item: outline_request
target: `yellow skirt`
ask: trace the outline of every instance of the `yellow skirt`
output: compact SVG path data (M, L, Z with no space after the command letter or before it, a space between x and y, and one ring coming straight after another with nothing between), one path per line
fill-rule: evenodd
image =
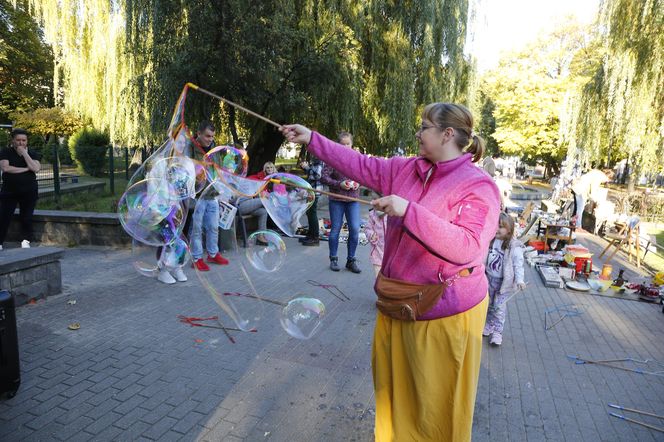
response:
M378 442L389 441L470 441L476 393L480 368L482 344L482 334L487 312L487 297L480 304L465 312L453 316L427 321L406 322L392 319L378 312L375 329L372 354L373 377L376 401L375 439Z

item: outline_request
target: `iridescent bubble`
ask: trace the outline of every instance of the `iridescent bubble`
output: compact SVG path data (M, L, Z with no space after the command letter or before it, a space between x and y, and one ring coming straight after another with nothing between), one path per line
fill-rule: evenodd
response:
M284 173L277 173L268 176L266 179L267 183L259 193L263 205L268 212L271 218L284 233L290 236L294 236L299 226L299 220L315 200L315 195L309 183L297 176Z
M246 151L237 149L231 146L217 146L209 150L204 156L204 161L207 166L208 180L212 181L219 178L220 171L225 171L238 176L245 176L248 168L248 156Z
M174 269L186 265L189 260L189 247L184 238L180 237L175 240L175 241L168 245L163 247L159 261L160 267L164 267L168 269Z
M219 175L221 182L229 188L237 196L252 197L256 196L261 189L266 185L266 181L252 179L235 175L225 171L220 171Z
M310 297L296 297L290 301L284 306L280 316L280 321L283 328L290 336L299 339L310 339L316 332L322 323L322 320L325 314L325 306L319 299Z
M249 331L256 328L263 315L264 304L254 288L252 279L259 276L251 266L246 265L246 256L244 250L239 249L237 245L235 225L233 224L230 229L231 244L224 250L220 250L220 254L229 262L224 265L208 261L204 238L201 244L202 258L210 270L202 271L195 267L197 275L205 291L215 302L235 323L240 330ZM200 216L204 218L205 214L197 213L196 210L201 210L204 206L199 202L219 197L215 187L212 183L204 190L200 196L194 212L194 217ZM194 242L193 236L190 241Z
M165 158L180 157L191 158L192 154L192 144L191 135L188 130L182 130L178 132L176 139L169 138L153 153L145 160L142 159L142 151L137 149L131 160L130 169L136 168L127 185L128 188L140 181L149 178L152 169L157 162Z
M169 244L179 237L183 227L186 214L179 197L165 181L146 179L131 186L127 189L118 202L118 213L120 222L127 233L135 239L148 245L159 246Z
M196 167L194 162L188 158L181 156L179 157L168 157L157 160L148 173L149 178L163 180L171 187L180 200L196 197L195 196L197 190L196 181Z
M247 240L246 257L254 268L263 272L273 272L279 269L282 265L286 257L286 246L280 235L273 231L269 230L257 231L251 234Z
M149 246L132 238L131 251L131 257L134 269L141 275L152 278L156 276L158 271L157 260L157 255L158 247L153 246Z

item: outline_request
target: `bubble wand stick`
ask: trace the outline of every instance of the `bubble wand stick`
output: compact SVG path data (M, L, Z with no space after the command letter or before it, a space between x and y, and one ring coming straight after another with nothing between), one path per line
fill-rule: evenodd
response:
M238 104L224 98L214 93L200 87L192 83L187 83L187 86L193 89L217 99L225 103L241 110L261 120L278 128L282 128L282 125L273 121ZM373 205L368 201L348 196L341 195L326 191L313 189L288 183L288 185L314 191L318 193L349 201L353 201L368 205ZM271 182L278 183L282 183L278 180L270 180Z
M340 199L357 202L368 205L372 205L370 201L348 196L322 190L319 190L289 182L285 183L277 179L269 179L269 183L270 182L277 184L283 184L287 186L290 186L303 189L314 192L334 197Z
M278 128L283 126L269 119L246 108L238 104L224 98L220 96L198 86L192 83L187 83L187 85L193 89L217 99L225 103L241 110Z

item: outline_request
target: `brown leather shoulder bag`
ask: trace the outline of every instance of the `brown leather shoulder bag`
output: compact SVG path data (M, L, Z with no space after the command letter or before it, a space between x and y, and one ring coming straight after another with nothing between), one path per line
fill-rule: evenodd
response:
M437 284L419 284L385 277L381 271L377 278L374 287L378 297L376 305L380 312L391 318L404 321L415 321L417 317L424 314L433 308L444 294L446 289L453 284L456 279L472 274L472 268L462 270L450 278Z

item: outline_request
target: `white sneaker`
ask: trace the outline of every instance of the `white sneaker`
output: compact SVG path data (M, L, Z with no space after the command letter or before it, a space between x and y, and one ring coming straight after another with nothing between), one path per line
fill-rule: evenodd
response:
M3 249L3 247L1 244L0 246L0 251L4 250Z
M157 277L158 280L166 284L174 284L176 281L170 273L165 269L161 269Z
M173 271L173 275L177 281L182 282L184 282L188 280L188 279L183 270L182 267L178 267Z
M26 240L23 240L21 243L21 248L30 248L30 241Z

